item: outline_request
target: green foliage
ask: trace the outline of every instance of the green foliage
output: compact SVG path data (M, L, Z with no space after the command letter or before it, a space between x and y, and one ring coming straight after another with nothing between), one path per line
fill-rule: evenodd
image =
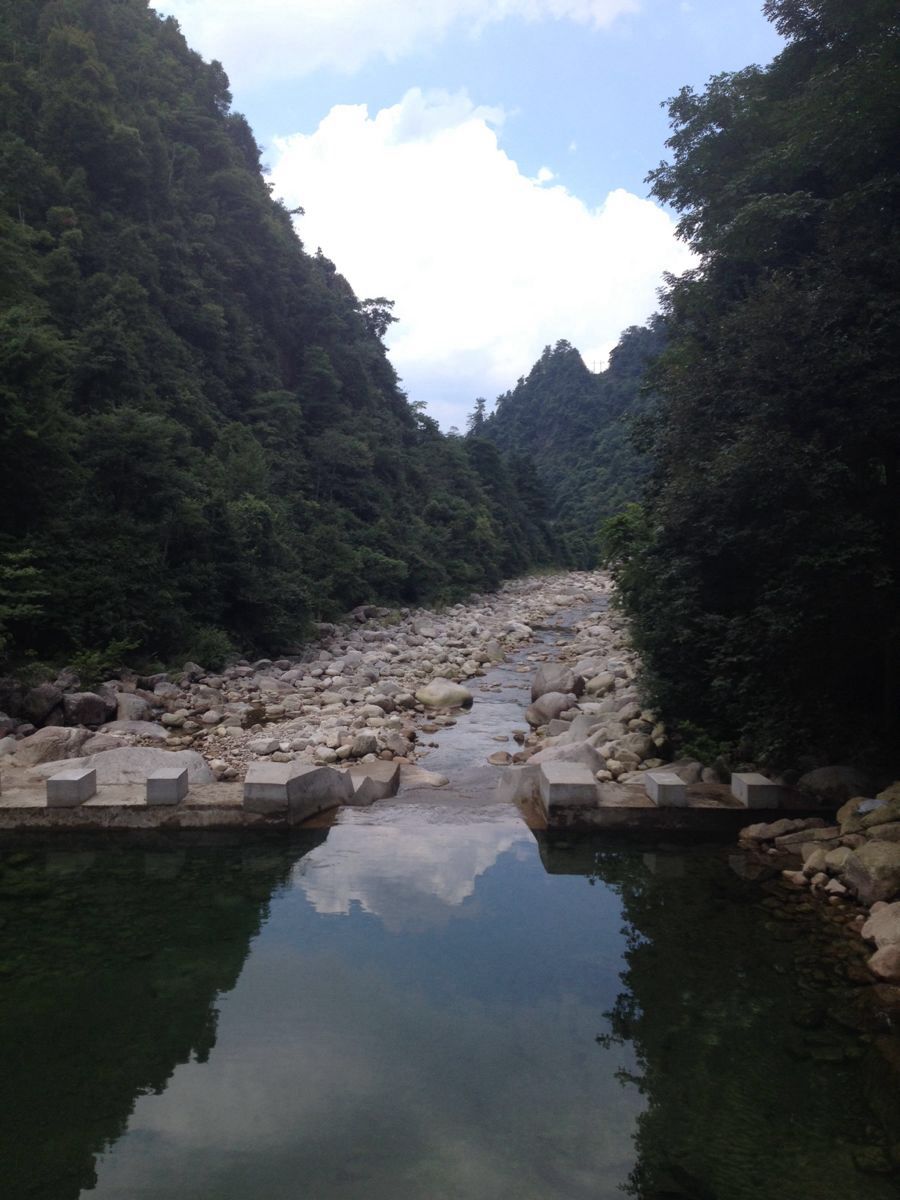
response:
M101 649L80 651L72 656L70 666L79 679L81 687L88 690L121 671L129 656L137 647L137 643L125 639L111 642Z
M479 399L469 420L470 435L489 439L521 459L521 470L530 472L547 496L553 529L565 560L579 568L594 566L598 558L597 526L637 496L646 469L633 441L634 421L653 407L653 400L643 387L647 367L664 345L663 323L655 317L648 328L629 327L612 353L607 370L595 376L587 368L578 352L566 340L547 347L528 375L511 391L499 397L495 411L486 418L484 401Z
M0 634L10 663L24 660L26 648L55 661L80 653L108 659L110 645L132 646L136 659L166 661L187 651L210 663L237 649L273 652L301 642L310 619L330 617L360 602L454 599L555 554L532 482L473 446L446 437L404 397L381 342L394 316L385 297L359 300L327 258L305 254L286 209L273 200L260 168L260 151L243 116L231 112L227 76L189 49L172 19L158 17L143 0L0 0L0 502L4 516L7 594L0 598ZM40 602L27 590L40 579Z
M900 365L900 242L895 217L900 197L895 115L900 105L900 63L894 6L880 0L845 5L834 0L771 0L766 9L790 42L770 66L715 77L701 96L686 88L670 103L672 160L651 173L655 195L681 212L681 231L700 257L700 266L669 286L663 305L670 343L651 376L662 402L645 429L653 459L640 538L614 529L611 556L657 701L670 720L691 723L719 742L741 743L749 756L783 761L805 750L826 761L868 752L894 755L900 740L900 416L896 399Z
M0 547L0 661L11 635L9 630L22 622L35 619L42 614L41 602L47 591L42 585L41 574L33 563L31 553L26 550L4 550Z

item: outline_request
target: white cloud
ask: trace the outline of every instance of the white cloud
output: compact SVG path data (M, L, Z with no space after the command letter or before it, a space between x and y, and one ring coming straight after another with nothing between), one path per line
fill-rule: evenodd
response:
M366 912L378 916L391 931L443 924L474 892L477 879L488 871L502 854L521 844L533 847L532 835L516 813L504 821L484 821L474 824L433 824L424 837L421 826L410 823L404 809L398 809L380 814L380 825L365 821L360 829L352 809L342 812L343 821L330 829L328 839L296 864L294 879L319 914L349 914L355 902Z
M362 297L383 295L395 300L398 322L388 336L392 359L412 399L424 399L442 424L461 424L477 393L493 398L529 369L545 345L565 337L580 349L588 365L600 369L622 329L651 315L663 271L679 272L691 264L690 252L675 239L673 219L654 203L617 188L595 209L540 172L537 180L526 177L500 147L496 131L503 114L473 105L466 96L412 90L396 105L370 116L366 106L335 106L314 132L277 139L272 178L279 196L306 209L297 226L309 250L321 246Z
M324 67L350 73L375 58L393 61L437 43L452 30L459 29L477 35L485 26L511 17L527 20L567 20L598 29L608 25L621 15L639 10L639 0L430 0L426 3L412 3L408 0L253 0L159 0L153 5L160 13L177 17L190 43L207 56L221 59L238 84L298 77Z

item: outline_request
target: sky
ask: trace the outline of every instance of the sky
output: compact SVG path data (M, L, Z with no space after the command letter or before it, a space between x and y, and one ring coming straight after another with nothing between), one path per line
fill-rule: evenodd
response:
M678 274L693 264L689 250L675 237L676 216L651 199L645 176L667 156L668 117L663 103L686 84L698 89L714 74L772 60L782 43L761 13L762 0L252 0L157 0L156 11L176 17L194 50L222 62L231 81L235 109L248 116L277 196L305 212L296 218L297 231L310 253L321 247L361 297L391 298L397 319L385 340L404 389L446 427L463 427L478 395L493 401L530 370L544 346L565 338L580 350L589 368L601 371L622 330L653 314L665 272Z

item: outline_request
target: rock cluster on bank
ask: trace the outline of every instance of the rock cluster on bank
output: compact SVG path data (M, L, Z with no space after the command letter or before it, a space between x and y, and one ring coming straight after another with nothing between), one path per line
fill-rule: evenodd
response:
M654 712L642 704L637 685L639 662L630 644L626 618L605 606L589 613L572 626L572 639L545 656L549 659L540 665L532 681L531 702L524 715L530 729L521 752L512 756L513 763L574 762L589 766L598 781L634 782L644 771L666 766L665 753L668 747L667 731ZM674 763L689 784L700 781L704 769L700 763ZM600 594L610 592L609 578L599 573L596 578Z
M900 984L900 918L900 783L895 783L874 797L855 797L845 802L837 811L834 824L829 825L822 819L794 821L785 820L748 826L741 833L742 842L774 858L782 856L793 863L781 872L788 885L809 890L831 903L840 903L843 898L855 899L869 910L869 918L861 928L862 935L875 943L877 950L868 963L877 979Z

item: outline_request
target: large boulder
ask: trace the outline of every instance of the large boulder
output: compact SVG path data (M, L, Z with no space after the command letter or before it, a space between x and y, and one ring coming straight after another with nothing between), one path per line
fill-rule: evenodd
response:
M873 840L862 845L849 856L842 872L843 880L858 896L866 904L881 900L889 900L900 893L900 843Z
M532 702L536 701L545 694L556 693L581 695L584 690L584 679L563 664L555 663L548 663L541 665L536 673L532 684L531 697Z
M20 707L20 715L27 721L37 725L44 721L63 701L63 694L60 688L49 682L44 682L31 689L24 695Z
M43 763L69 758L78 754L84 744L91 735L87 729L51 726L37 731L19 742L17 748L15 758L16 764L23 767L34 767Z
M567 711L577 703L577 699L573 693L547 692L526 709L525 717L529 724L536 727L546 724L560 716L563 712Z
M636 755L639 761L652 757L654 748L651 737L646 734L637 732L629 734L617 739L617 751L625 750Z
M135 721L150 722L153 714L151 706L145 699L132 693L118 693L116 700L117 705L116 712L116 721Z
M871 782L865 774L852 766L836 765L818 768L807 773L798 780L797 786L799 790L809 795L814 796L829 804L841 805L852 797L871 795Z
M561 762L580 763L590 768L595 773L605 767L605 761L588 741L577 742L547 747L533 755L528 761L528 765L539 765L550 762Z
M63 698L63 707L66 723L70 725L99 726L107 719L107 707L105 701L100 695L90 692L67 693Z
M461 685L445 678L438 677L415 692L415 699L427 707L434 708L446 707L451 708L471 705L474 698L471 692Z
M57 762L44 761L31 772L35 776L46 778L63 770L74 769L96 769L98 784L143 784L148 775L161 768L187 767L189 781L192 785L205 784L215 782L213 774L203 757L196 751L170 751L160 748L140 746L130 746Z
M871 913L861 931L863 937L874 942L878 948L890 945L900 945L900 902L880 906Z

